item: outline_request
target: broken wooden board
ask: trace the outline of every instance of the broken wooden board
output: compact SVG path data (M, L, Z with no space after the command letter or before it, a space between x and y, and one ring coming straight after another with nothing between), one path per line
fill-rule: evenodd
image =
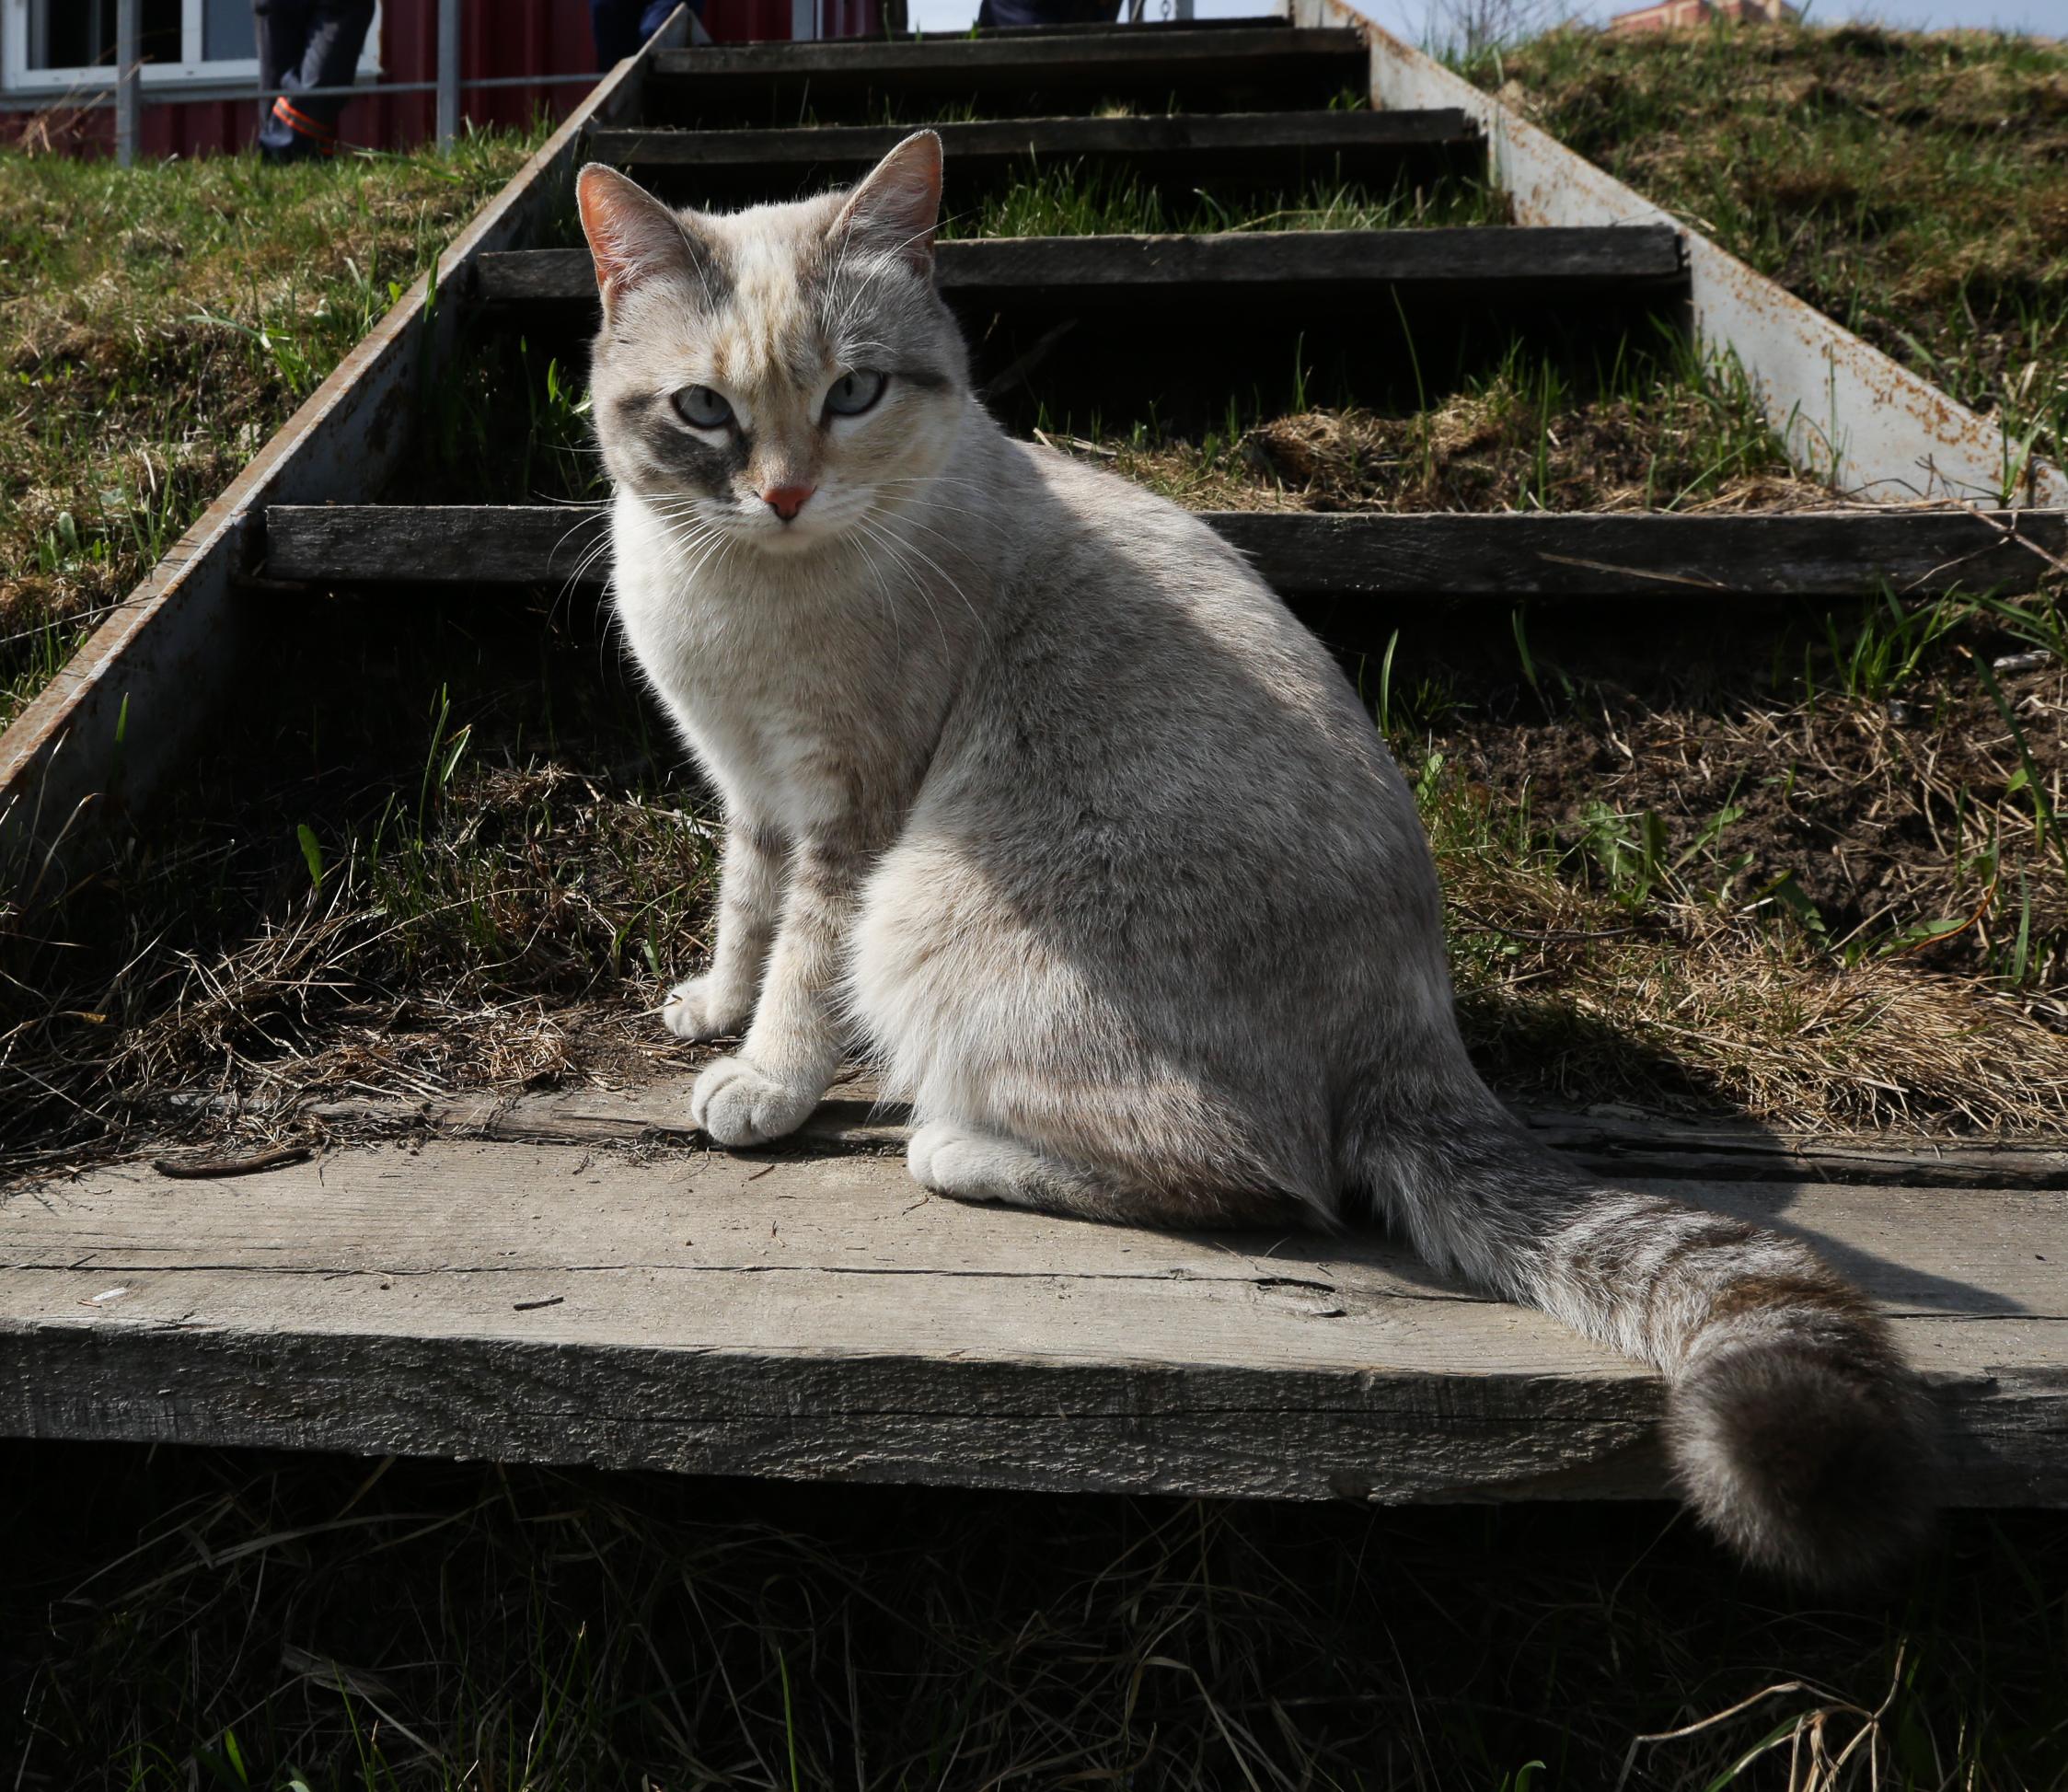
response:
M48 1183L0 1206L0 1428L13 1435L307 1448L797 1477L1053 1489L1414 1501L1658 1496L1658 1380L1532 1312L1473 1297L1373 1238L1171 1234L1086 1224L928 1198L880 1149L728 1154L680 1143L642 1148L436 1139L336 1150L314 1162L229 1181L173 1181L139 1163ZM2060 1504L2068 1486L2067 1193L1665 1182L1683 1199L1800 1231L1877 1297L1948 1415L1948 1497L1964 1504Z
M2028 591L2068 548L2068 513L1906 509L1683 514L1669 513L1335 514L1236 511L1202 513L1203 519L1244 553L1272 587L1290 596L1370 597L1425 595L1455 597L1631 595L1678 604L1724 597L1821 597L1871 594L1885 584L1900 596L1953 590ZM550 506L274 506L266 513L264 568L269 579L335 585L386 583L555 584L607 578L607 554L590 556L605 528L599 510Z

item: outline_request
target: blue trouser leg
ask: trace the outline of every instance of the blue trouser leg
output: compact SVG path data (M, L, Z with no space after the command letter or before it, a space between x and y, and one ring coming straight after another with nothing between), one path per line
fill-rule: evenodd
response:
M333 153L337 121L347 101L342 98L298 98L300 89L350 85L375 9L372 0L253 0L261 85L284 90L279 101L263 101L258 141L262 151L275 160Z
M633 55L673 12L676 0L589 0L599 68L607 69L624 58ZM692 10L701 16L701 0L690 0Z
M976 23L984 27L1054 25L1112 22L1119 12L1118 0L982 0Z

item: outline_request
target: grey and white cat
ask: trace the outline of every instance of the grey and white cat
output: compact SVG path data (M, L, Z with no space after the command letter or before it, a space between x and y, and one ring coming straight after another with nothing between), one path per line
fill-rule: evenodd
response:
M636 657L724 801L728 825L713 966L669 995L664 1021L685 1038L745 1037L696 1081L691 1116L721 1145L749 1146L791 1133L819 1103L848 1048L864 1048L916 1114L909 1172L937 1194L1110 1220L1171 1225L1388 1223L1433 1264L1659 1367L1670 1379L1667 1439L1680 1483L1701 1518L1752 1561L1821 1579L1869 1575L1921 1534L1930 1511L1931 1408L1869 1305L1797 1241L1653 1196L1598 1185L1533 1142L1476 1076L1456 1031L1435 873L1407 788L1339 668L1238 555L1188 514L1121 479L1005 436L971 390L965 344L934 287L940 140L918 133L850 191L725 215L675 212L607 168L583 169L578 194L605 307L592 367L595 425L615 491L616 604Z

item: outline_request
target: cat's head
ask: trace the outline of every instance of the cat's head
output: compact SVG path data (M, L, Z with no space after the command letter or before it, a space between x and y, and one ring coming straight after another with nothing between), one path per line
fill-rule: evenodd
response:
M612 480L646 498L686 542L706 528L769 552L800 552L865 526L872 512L895 510L942 468L968 396L967 353L934 286L933 245L941 191L941 140L927 131L907 137L853 191L722 214L673 210L614 170L592 164L578 178L579 208L595 266L605 316L592 362L595 425Z

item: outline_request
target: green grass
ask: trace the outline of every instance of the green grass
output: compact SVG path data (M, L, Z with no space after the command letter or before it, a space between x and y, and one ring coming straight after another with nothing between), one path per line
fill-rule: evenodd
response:
M2028 451L2061 463L2068 440L2068 43L1988 32L1904 33L1855 25L1834 29L1724 26L1635 39L1567 29L1473 59L1466 71L1566 143L1971 407L1999 416L2014 445L2005 484L2014 489Z
M1390 409L1357 405L1348 391L1313 392L1302 369L1290 414L1231 399L1224 422L1197 434L1177 434L1146 419L1112 432L1095 416L1078 437L1069 418L1038 420L1045 435L1195 509L1289 507L1338 511L1575 511L1798 507L1829 501L1822 488L1796 475L1741 370L1731 361L1703 362L1683 340L1662 329L1577 357L1514 337L1501 353L1456 366L1435 396L1410 393ZM1308 410L1300 398L1329 399L1323 408Z
M4 1507L12 1534L39 1540L0 1590L0 1654L20 1713L16 1760L23 1787L370 1792L685 1792L702 1787L919 1792L919 1788L1369 1788L1370 1792L1715 1792L1788 1786L1808 1792L2031 1792L2068 1776L2068 1557L2059 1522L2041 1515L1964 1516L1884 1600L1807 1601L1736 1573L1663 1507L1414 1511L772 1486L578 1473L46 1444L10 1447Z
M1014 237L1431 227L1507 222L1505 201L1483 184L1451 179L1385 191L1322 179L1295 191L1246 196L1235 203L1203 190L1178 190L1122 170L1052 165L1042 168L943 223L942 237Z
M248 155L154 163L125 171L108 162L0 152L0 299L10 323L0 403L0 726L4 726L380 316L479 204L506 180L539 140L537 134L488 133L464 138L455 154L362 155L275 169Z

